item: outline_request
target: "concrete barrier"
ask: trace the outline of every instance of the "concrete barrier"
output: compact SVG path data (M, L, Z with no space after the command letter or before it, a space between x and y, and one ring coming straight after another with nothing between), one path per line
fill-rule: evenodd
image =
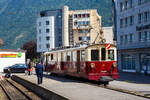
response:
M55 93L52 91L51 91L39 86L38 85L28 81L28 80L23 79L15 75L14 75L10 78L13 78L11 79L17 82L22 85L28 89L32 91L44 100L70 100L68 98Z

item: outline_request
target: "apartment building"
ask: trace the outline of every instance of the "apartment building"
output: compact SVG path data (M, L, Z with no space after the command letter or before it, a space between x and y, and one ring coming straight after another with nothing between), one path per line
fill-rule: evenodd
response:
M70 11L68 6L65 6L61 9L51 10L41 11L38 19L37 20L37 51L40 52L45 52L57 47L64 46L74 45L78 45L83 43L90 44L94 43L98 43L102 42L103 36L102 28L101 23L101 16L99 16L97 11L96 9L78 10L72 10Z
M84 43L97 43L101 41L103 36L101 22L101 16L98 15L97 10L93 9L89 9L87 10L79 10L69 11L69 43L70 45L74 45Z
M51 50L53 48L57 47L62 46L62 9L59 9L55 10L51 10L41 11L38 19L37 20L37 52L45 52Z
M150 73L150 0L114 0L115 10L115 17L117 21L114 26L116 26L117 38L118 59L118 68L120 71L131 72L135 72L142 73L143 71L143 65L146 65L148 73Z

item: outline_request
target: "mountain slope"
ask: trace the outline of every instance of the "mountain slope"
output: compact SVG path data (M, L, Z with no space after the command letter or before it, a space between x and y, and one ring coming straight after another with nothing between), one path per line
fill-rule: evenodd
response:
M63 6L65 5L69 6L70 11L71 10L82 9L97 9L100 16L101 14L103 23L102 21L103 26L108 26L112 25L111 5L111 0L0 0L0 37L2 37L4 41L4 46L0 48L14 49L19 48L20 48L24 42L26 42L30 40L36 40L36 20L40 11L44 10L59 9Z

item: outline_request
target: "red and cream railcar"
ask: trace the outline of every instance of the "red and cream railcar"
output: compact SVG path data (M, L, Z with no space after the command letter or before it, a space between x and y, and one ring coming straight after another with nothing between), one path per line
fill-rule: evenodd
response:
M116 51L116 46L114 45L110 45L111 47L107 50L105 46L107 45L105 44L96 44L92 45L84 46L70 48L66 48L57 50L53 50L49 52L45 52L45 71L53 73L56 73L66 75L70 75L72 76L86 78L86 79L98 81L108 83L108 82L113 80L119 78L119 76L117 72Z

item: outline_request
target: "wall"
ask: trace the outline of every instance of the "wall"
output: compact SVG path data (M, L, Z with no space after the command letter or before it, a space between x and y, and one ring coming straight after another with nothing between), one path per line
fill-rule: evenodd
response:
M17 54L20 52L12 52L4 51L0 51L0 72L3 72L3 68L6 67L16 64L21 63L21 64L25 64L25 52L21 52L22 56L20 57L17 56L13 58L11 57L5 58L7 57L1 57L2 54L10 54L8 55L13 54L19 55Z

